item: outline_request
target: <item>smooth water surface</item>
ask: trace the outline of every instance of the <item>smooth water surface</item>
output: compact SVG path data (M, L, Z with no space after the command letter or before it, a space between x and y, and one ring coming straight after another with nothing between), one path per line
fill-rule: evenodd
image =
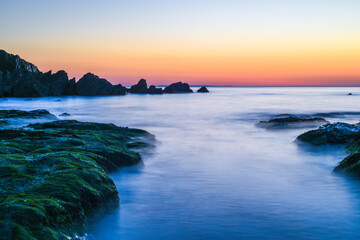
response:
M297 129L270 131L254 126L258 121L267 119L275 114L290 113L303 114L340 111L360 111L360 88L220 88L210 88L211 93L201 94L136 95L104 97L63 97L41 98L28 101L21 99L10 99L0 102L0 109L19 109L30 110L44 108L57 115L67 111L71 117L58 117L62 119L75 119L83 121L112 122L118 125L145 129L157 136L156 147L143 153L144 165L121 169L112 175L120 194L121 206L98 221L89 234L89 239L107 240L112 239L265 239L357 239L360 233L360 185L358 181L332 172L337 163L347 155L343 149L335 147L324 147L320 148L300 146L294 142L296 136L310 129ZM355 115L336 119L328 118L332 121L359 122L360 116ZM354 96L346 96L351 91Z

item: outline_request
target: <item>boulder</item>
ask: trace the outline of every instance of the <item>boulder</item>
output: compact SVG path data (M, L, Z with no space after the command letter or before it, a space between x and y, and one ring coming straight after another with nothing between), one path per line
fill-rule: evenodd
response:
M149 94L163 94L163 92L162 88L157 88L153 85L152 84L149 88Z
M137 84L131 86L130 91L130 93L145 94L149 93L149 91L147 87L147 83L145 79L141 79Z
M164 93L191 93L193 92L190 88L189 84L180 82L176 82L178 83L174 83L166 87L165 86Z
M338 123L327 124L318 128L317 130L307 131L309 132L304 133L297 137L297 140L304 142L310 143L314 145L335 144L348 144L352 142L360 137L360 130L359 125L355 124L349 124L340 122L336 122Z
M207 88L204 86L201 87L201 88L197 90L197 92L202 93L208 93L209 92Z
M60 116L64 117L71 116L71 114L70 114L65 112L59 115Z
M78 95L83 96L88 96L109 95L124 95L124 93L119 91L118 89L105 79L99 77L91 73L86 73L76 84L76 91Z

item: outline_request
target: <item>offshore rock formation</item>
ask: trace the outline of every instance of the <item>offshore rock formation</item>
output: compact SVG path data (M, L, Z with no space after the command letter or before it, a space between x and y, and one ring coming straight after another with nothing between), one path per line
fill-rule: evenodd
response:
M190 88L189 84L180 82L176 82L178 83L174 83L166 87L165 86L164 93L191 93L193 92Z
M149 93L148 86L147 88L147 83L145 79L141 79L137 84L131 86L130 90L128 91L131 93L145 94Z
M128 89L120 84L114 85L109 82L105 79L99 77L91 73L86 73L77 83L74 78L69 80L67 73L62 70L55 73L49 72L43 73L33 64L28 62L16 55L10 54L0 49L0 97L27 97L25 98L52 96L76 95L83 96L125 95L126 93L147 94L180 93L192 93L189 84L180 82L174 83L168 86L163 90L152 85L148 88L146 80L142 79L136 84L132 86ZM208 92L207 87L202 87L197 92Z
M196 91L198 92L203 93L207 93L210 91L204 86L201 87L201 88Z
M109 95L125 95L126 93L122 89L115 86L106 80L99 77L91 73L86 73L76 84L76 91L78 95L84 96L88 96Z
M83 122L70 120L31 124L23 128L9 128L7 122L7 128L0 128L0 217L0 239L42 239L47 240L74 239L75 234L83 234L87 229L90 217L118 206L119 202L119 196L115 185L108 173L121 167L135 164L141 161L140 155L128 148L132 146L147 147L146 138L152 139L152 135L142 130L118 127L112 124L106 124ZM29 112L14 110L0 111L0 121L6 122L12 118L41 118L45 116L55 117L45 110L38 110Z
M268 129L275 129L294 128L301 128L316 127L329 123L328 121L323 118L318 117L304 116L299 116L288 114L283 114L274 117L267 121L260 121L260 122L256 124L259 128L260 127Z

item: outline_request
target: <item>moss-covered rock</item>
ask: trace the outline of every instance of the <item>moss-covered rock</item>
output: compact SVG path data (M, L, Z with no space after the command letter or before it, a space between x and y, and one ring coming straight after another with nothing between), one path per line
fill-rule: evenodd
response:
M360 137L360 129L358 125L338 122L339 123L327 124L318 128L318 129L306 132L297 137L297 140L310 143L314 145L335 144L347 144L351 143Z
M73 121L59 121L29 125L25 128L11 129L0 129L0 239L66 239L76 233L83 233L86 229L89 217L101 211L117 207L119 200L118 193L114 183L109 177L108 172L115 170L122 166L132 165L141 161L140 155L128 148L135 142L140 146L147 146L141 138L153 136L143 130L118 127L112 124L105 124ZM24 115L30 114L27 111Z

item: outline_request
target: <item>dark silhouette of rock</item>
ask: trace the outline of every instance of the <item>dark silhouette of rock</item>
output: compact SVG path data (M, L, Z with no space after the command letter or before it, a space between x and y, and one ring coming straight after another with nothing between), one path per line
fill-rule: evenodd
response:
M2 77L3 75L2 71L0 71L0 97L3 97L3 81Z
M145 94L149 93L149 91L147 87L147 83L145 79L141 79L137 84L131 86L130 91L130 93Z
M99 77L91 73L86 73L76 84L76 91L78 95L83 96L87 96L108 95L123 95L123 93L118 90L118 89L105 79Z
M76 88L76 83L75 78L73 78L69 80L68 83L67 90L65 94L65 95L69 95L72 96L77 95Z
M163 92L162 88L157 88L153 85L152 84L149 88L149 94L163 94Z
M198 90L197 91L197 92L202 93L207 93L210 91L204 86L203 86Z
M119 95L125 95L128 91L129 90L125 87L121 85L123 84L118 84L113 86L119 91Z
M15 83L12 88L12 94L9 96L16 97L38 97L49 96L47 87L39 81L38 76L37 74L34 74L30 72L26 73L23 73L23 75L17 79Z
M42 82L47 88L47 96L62 96L67 94L69 81L67 73L65 71L61 70L56 73L49 76L47 76L44 73L45 77L43 77Z
M64 116L62 117L66 116L64 117L68 116L71 116L71 114L65 112L59 115L60 116Z
M165 86L164 93L191 93L193 92L190 88L189 84L180 82L176 82L178 83L174 83L166 87Z
M348 93L348 95L354 95L352 93Z

